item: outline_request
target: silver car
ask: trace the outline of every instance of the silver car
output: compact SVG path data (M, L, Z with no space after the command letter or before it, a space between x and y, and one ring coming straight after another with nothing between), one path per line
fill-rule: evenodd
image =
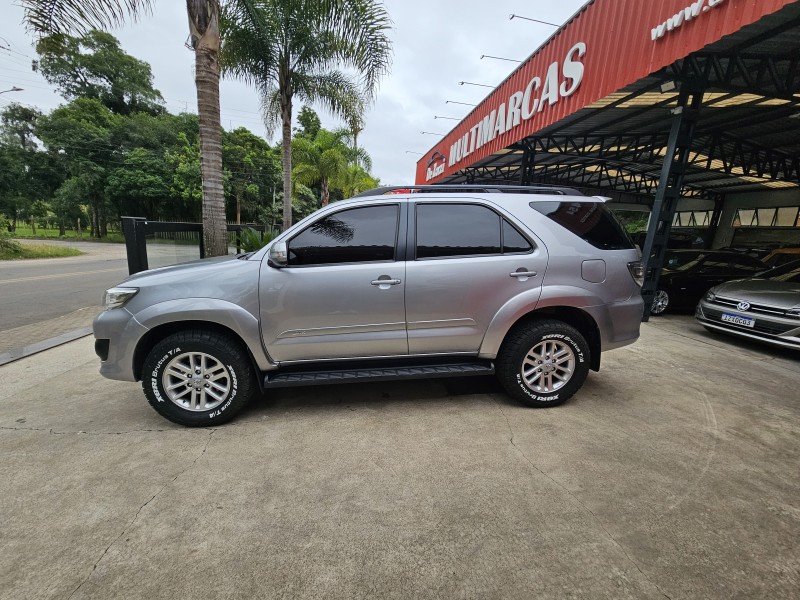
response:
M642 313L640 253L602 201L562 188L412 186L401 190L384 188L327 206L293 226L260 251L239 256L210 259L135 274L105 294L105 310L93 322L102 375L114 379L141 382L150 404L167 419L189 426L215 425L229 420L256 394L274 387L412 378L496 374L509 394L530 406L551 406L564 402L581 387L590 369L599 370L601 353L637 340Z
M696 309L696 319L708 330L731 334L783 347L800 349L800 259L765 272L754 278L728 282L711 289L699 303Z

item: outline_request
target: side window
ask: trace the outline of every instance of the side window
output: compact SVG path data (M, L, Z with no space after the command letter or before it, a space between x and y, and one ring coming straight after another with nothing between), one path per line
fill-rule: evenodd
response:
M483 206L463 204L451 204L418 204L416 211L416 258L426 258L500 254L505 253L525 253L532 251L532 245L514 226L493 211Z
M399 218L399 205L394 204L382 206L373 206L344 210L328 216L310 225L288 242L288 264L292 266L361 262L388 261L394 260Z
M510 223L503 218L502 231L503 253L526 253L532 251L532 244Z
M601 202L592 202L571 200L562 202L544 201L530 201L529 206L584 240L596 248L608 250L633 249L634 245L627 233L610 209Z
M501 254L501 237L500 216L484 206L452 204L447 204L418 204L416 212L416 258L496 254Z

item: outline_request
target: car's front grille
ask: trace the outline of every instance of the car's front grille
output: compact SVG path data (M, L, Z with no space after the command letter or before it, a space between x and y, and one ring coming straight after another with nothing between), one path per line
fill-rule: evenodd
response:
M786 312L785 310L767 305L750 303L747 313L753 313L777 316L784 316ZM728 298L717 296L714 301L715 304L718 304L738 310L737 305L743 301L736 299Z
M722 323L727 327L744 331L754 331L774 335L779 335L796 328L800 327L800 321L796 324L784 324L757 318L755 315L751 318L755 318L755 326L751 328L737 325L727 322L721 320L722 311L705 306L703 306L703 313L707 319ZM741 314L749 314L752 310Z

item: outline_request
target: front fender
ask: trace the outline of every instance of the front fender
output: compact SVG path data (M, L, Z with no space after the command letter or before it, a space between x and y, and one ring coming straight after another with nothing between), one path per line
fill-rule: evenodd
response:
M586 289L569 286L548 286L544 288L537 288L516 296L503 305L492 320L483 339L479 354L481 358L491 359L495 358L506 335L513 325L523 317L537 310L550 307L568 307L582 309L596 319L592 308L603 304L601 299Z
M202 321L215 323L231 330L239 336L247 346L261 371L275 368L262 345L258 318L240 306L224 300L212 298L184 298L184 299L165 301L148 307L134 314L136 320L149 330L151 330L162 325L184 321Z

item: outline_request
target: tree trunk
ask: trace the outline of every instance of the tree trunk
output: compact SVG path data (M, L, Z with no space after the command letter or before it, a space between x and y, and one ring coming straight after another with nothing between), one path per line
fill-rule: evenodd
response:
M324 207L328 205L330 196L329 189L329 183L327 177L322 177L321 182L321 206Z
M33 217L31 217L31 221L32 235L36 235L36 231L35 218Z
M203 199L202 214L205 257L220 256L228 254L223 185L219 91L219 15L220 5L219 0L187 0L187 11L189 19L191 44L195 52L195 77L197 90Z
M291 132L292 110L291 92L281 90L281 97L282 125L282 151L283 185L284 198L283 209L283 229L284 231L292 225L292 205L291 182Z
M64 219L62 218L60 222L59 229L59 233L60 237L64 237L65 235L65 228Z
M236 223L237 225L241 224L241 209L240 196L240 192L237 191L235 194L236 206Z

